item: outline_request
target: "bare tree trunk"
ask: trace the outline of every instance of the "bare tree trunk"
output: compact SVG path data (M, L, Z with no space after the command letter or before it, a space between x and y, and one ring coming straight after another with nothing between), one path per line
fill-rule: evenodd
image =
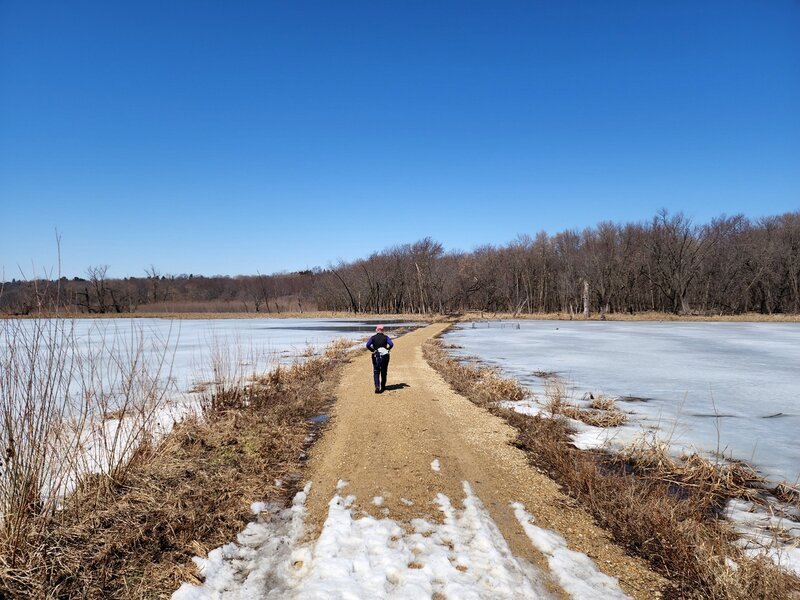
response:
M424 291L421 271L419 266L417 262L414 262L417 273L418 282L420 297L420 314L427 313L426 308Z
M590 315L589 300L589 284L588 280L584 278L583 283L583 315L585 319L588 319Z
M359 312L357 303L350 289L347 285L344 280L335 269L330 269L333 273L342 284L346 291L350 300L351 306L355 315Z
M685 291L680 295L681 309L681 314L686 315L690 314L691 308L687 297L689 292Z

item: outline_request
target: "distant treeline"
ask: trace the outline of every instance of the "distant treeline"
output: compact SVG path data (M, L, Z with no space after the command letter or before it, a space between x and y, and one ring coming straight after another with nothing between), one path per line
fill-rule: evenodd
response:
M143 278L107 279L105 266L88 268L85 278L6 282L0 295L0 310L15 314L27 314L57 305L82 313L145 312L302 312L314 310L348 311L355 313L450 313L471 310L514 313L591 313L661 311L681 314L800 313L800 211L753 221L740 215L718 218L699 226L683 215L661 211L650 222L627 224L603 223L580 232L571 230L552 235L521 236L504 246L482 246L470 252L446 252L441 244L429 238L388 248L356 261L300 273L227 277L164 276L152 266Z

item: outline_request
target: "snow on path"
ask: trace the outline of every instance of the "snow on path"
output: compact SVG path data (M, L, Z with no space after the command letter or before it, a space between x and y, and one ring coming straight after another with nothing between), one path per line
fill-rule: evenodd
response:
M261 511L258 522L249 524L234 543L212 550L207 559L194 559L205 582L200 586L184 583L172 596L173 600L240 600L262 598L340 599L384 598L396 600L438 597L463 600L553 598L545 585L551 576L523 559L513 556L503 536L467 482L463 482L465 497L462 509L453 507L448 497L440 493L435 498L444 519L441 524L419 519L412 521L408 530L390 518L377 519L354 511L355 496L342 496L346 483L340 482L339 491L329 503L329 512L318 541L301 544L304 531L305 501L311 485L310 481L288 509L255 503L252 510ZM600 589L606 598L626 598L614 579L602 574L587 556L567 549L563 539L552 531L532 526L530 515L517 503L514 508L521 523L537 547L544 552L558 581L573 599L589 598L585 577L594 592Z
M556 532L533 525L533 516L529 514L521 503L512 503L514 513L530 540L536 548L548 557L548 565L563 588L576 600L596 600L599 596L606 600L622 599L627 597L619 588L617 580L599 571L593 561L586 555L569 549L564 538Z

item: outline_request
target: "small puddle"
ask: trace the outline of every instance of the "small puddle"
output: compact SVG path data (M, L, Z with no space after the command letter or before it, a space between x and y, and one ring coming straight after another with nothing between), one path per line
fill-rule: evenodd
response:
M306 438L301 455L301 459L305 461L308 457L308 451L317 439L323 426L330 420L330 414L326 413L321 413L308 418L307 421L310 425L310 429ZM329 405L325 408L329 409L331 405Z

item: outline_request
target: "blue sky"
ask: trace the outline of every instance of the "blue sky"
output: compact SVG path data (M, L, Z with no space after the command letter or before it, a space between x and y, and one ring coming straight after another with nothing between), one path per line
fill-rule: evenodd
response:
M800 209L800 2L793 0L630 2L559 1L555 2L113 2L0 0L0 265L5 279L42 273L57 266L55 230L61 234L62 274L82 276L89 265L109 264L111 276L141 275L151 263L164 273L236 274L313 268L431 235L451 250L506 243L520 234L583 228L603 221L646 221L663 207L702 222L725 213L758 217Z

